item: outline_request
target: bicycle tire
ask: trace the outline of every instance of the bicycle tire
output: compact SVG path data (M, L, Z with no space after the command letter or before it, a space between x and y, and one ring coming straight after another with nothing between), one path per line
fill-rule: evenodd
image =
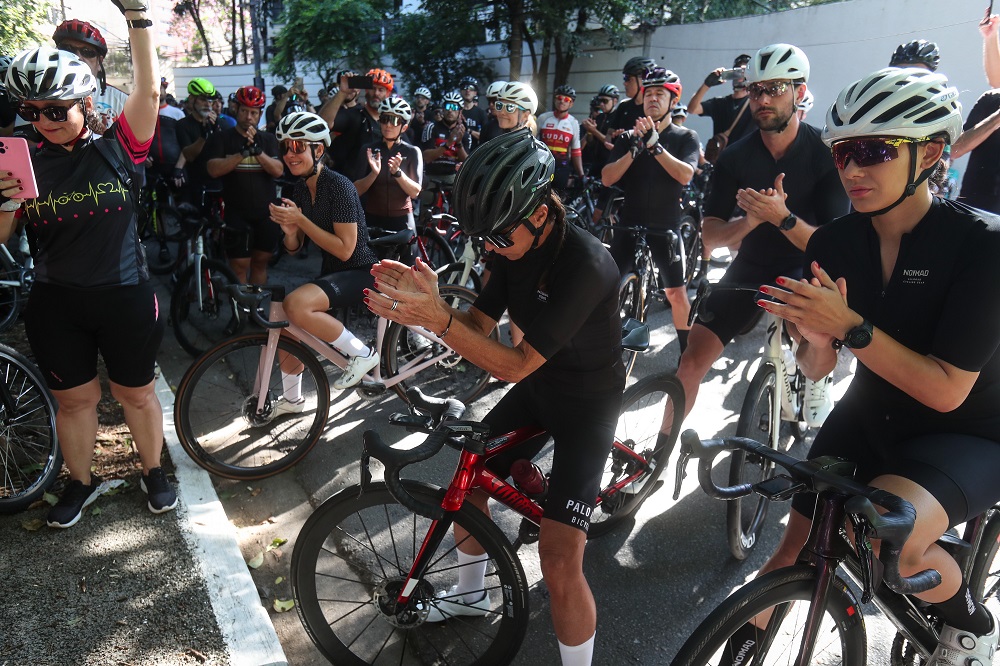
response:
M774 426L776 410L780 410L776 370L774 365L765 361L759 367L752 380L742 405L736 432L737 436L751 438L774 449L778 434ZM727 537L731 554L738 560L744 560L755 547L764 525L770 501L754 492L745 497L727 501ZM768 478L774 464L758 456L751 455L741 449L733 450L730 458L729 485L744 483L756 483Z
M0 345L0 379L10 397L12 410L8 411L5 401L0 399L0 472L2 479L0 486L0 514L14 513L25 509L41 497L53 484L61 470L62 458L58 443L55 419L57 406L37 367L23 355L6 345Z
M201 301L197 302L197 288L194 263L181 273L171 295L170 312L173 330L180 346L193 356L199 356L224 339L238 333L244 324L237 305L225 289L226 285L239 283L235 274L224 262L203 257L201 263L201 269L197 279L202 281Z
M989 511L989 516L974 557L971 572L969 576L969 587L977 601L992 604L994 613L998 610L998 603L1000 603L1000 508L995 507Z
M617 441L640 453L647 461L652 469L621 491L614 491L612 486L634 474L637 468L636 461L613 447L609 453L602 478L598 504L592 514L588 538L600 537L608 533L636 511L653 491L676 443L684 416L684 390L678 379L671 373L662 373L644 378L626 390L622 399L622 408L615 435ZM668 400L673 402L673 415L670 421L670 441L659 443L658 434L663 421Z
M672 666L698 666L725 663L740 663L738 650L727 644L731 636L761 612L773 611L767 634L757 646L763 646L763 655L759 650L753 657L753 663L760 666L794 663L816 581L816 570L808 565L799 565L770 572L750 582L728 597L698 626L684 644L672 662ZM866 662L867 640L861 608L843 580L836 577L830 589L822 624L817 638L824 643L817 646L811 663L836 663L845 666L863 666Z
M22 305L21 280L21 269L4 253L0 252L0 280L10 284L0 284L0 332L10 328L16 321Z
M425 395L440 398L455 398L466 404L470 404L479 396L490 380L491 374L455 352L407 379L394 384L392 388L403 400L407 400L405 393L409 386L418 386ZM440 354L445 350L440 343L433 342L392 321L388 326L382 348L387 377L394 377L404 372L409 365ZM466 312L475 303L476 293L461 286L441 286L438 292L451 306ZM489 337L499 342L499 330L495 326Z
M360 495L358 486L348 487L329 498L307 519L295 541L290 570L294 599L301 622L317 648L332 663L341 666L368 664L404 665L433 663L468 664L479 666L508 664L516 656L526 633L529 616L528 584L517 555L499 528L469 503L448 516L470 532L488 554L484 591L490 594L491 607L484 617L465 617L438 623L423 623L419 606L430 607L436 593L447 590L457 580L454 531L450 529L432 557L431 564L412 592L410 610L396 611L394 600L432 523L398 504L382 483L374 483ZM409 492L421 500L441 504L445 490L414 481L403 481Z
M456 262L456 257L452 248L437 229L436 225L424 226L417 236L418 250L417 255L434 270Z
M268 342L268 334L250 334L223 342L196 360L185 373L177 389L175 403L175 428L181 445L195 463L212 473L225 478L251 480L273 476L295 465L316 445L325 427L329 414L330 395L328 378L322 366L311 351L300 343L282 337L278 342L278 351L286 353L286 365L293 362L303 366L301 391L307 407L300 413L273 416L271 409L283 390L279 358L276 353L267 382L269 396L262 416L255 410L258 394L254 387L262 353Z
M622 278L619 285L619 311L623 322L629 317L645 323L647 309L644 302L645 299L638 274L631 272ZM622 358L626 373L626 380L630 375L637 359L638 353L623 348Z

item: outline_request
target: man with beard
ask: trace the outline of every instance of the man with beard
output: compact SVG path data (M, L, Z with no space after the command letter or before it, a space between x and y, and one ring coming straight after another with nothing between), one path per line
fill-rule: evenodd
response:
M281 229L270 221L269 205L276 196L275 179L282 175L283 166L278 156L278 142L274 135L257 129L266 101L264 93L256 87L244 86L235 93L238 106L236 126L211 135L203 151L207 159L206 168L209 175L222 180L226 219L224 243L229 263L241 283L265 284L268 262L277 247Z
M425 168L425 174L432 183L438 183L450 187L454 182L457 166L467 158L472 149L472 136L465 124L459 121L462 102L461 94L457 91L450 91L443 96L443 114L441 122L428 122L424 130L421 146ZM424 192L434 189L425 187Z
M713 135L721 134L731 127L727 140L731 144L756 129L748 109L742 109L747 102L745 69L750 60L750 55L742 54L734 58L733 67L735 76L732 80L733 91L731 94L702 101L710 87L721 85L724 81L722 77L726 69L721 67L711 72L688 103L688 113L711 117L713 124Z
M178 122L175 129L177 139L181 152L175 164L174 175L175 185L181 189L181 199L201 209L205 204L205 191L216 192L222 187L220 183L209 176L206 170L206 160L204 149L207 139L223 129L218 122L218 115L213 111L212 99L215 93L215 85L203 78L194 78L187 84L188 102L191 108L188 116Z
M747 72L749 112L760 132L752 132L723 151L718 160L703 223L703 240L709 249L741 243L740 251L719 284L760 285L771 283L779 276L801 277L805 245L817 227L849 212L848 202L830 153L821 139L821 130L798 121L795 105L806 96L809 62L802 50L787 44L777 44L761 48L751 60ZM728 343L753 320L759 310L755 296L742 291L716 290L709 297L704 310L715 316L709 321L698 321L692 328L677 373L686 394L686 414L692 409L700 383ZM822 424L831 407L828 377L808 384L805 410L807 423L814 428ZM737 205L747 216L729 219ZM798 340L798 332L790 325L789 332Z
M378 122L379 114L379 105L392 93L394 86L393 76L386 71L378 68L367 71L367 76L372 78L373 87L364 91L365 104L343 110L352 90L346 85L347 77L340 78L340 89L330 102L324 105L318 114L329 124L332 134L338 136L331 146L330 157L333 162L333 168L341 174L348 173L357 159L362 145L369 143L381 141L382 135Z
M412 109L413 116L409 124L406 134L406 141L412 145L419 146L422 140L423 129L430 120L428 111L430 106L432 95L431 91L425 86L421 86L416 89L413 96L414 102Z

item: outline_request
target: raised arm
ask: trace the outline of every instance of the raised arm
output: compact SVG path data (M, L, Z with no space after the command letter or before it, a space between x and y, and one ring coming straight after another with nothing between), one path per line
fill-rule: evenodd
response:
M159 108L159 71L152 31L152 23L147 16L145 0L112 0L122 10L129 27L129 38L135 87L125 103L123 113L136 139L144 143L152 138L155 130Z

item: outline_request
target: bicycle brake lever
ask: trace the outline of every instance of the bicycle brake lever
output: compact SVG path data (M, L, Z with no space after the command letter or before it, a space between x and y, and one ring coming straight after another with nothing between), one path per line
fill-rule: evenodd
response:
M691 452L683 448L681 449L676 469L675 486L673 497L674 501L678 500L682 483L686 475L686 465L691 457Z
M372 476L370 470L370 461L371 457L369 453L366 444L363 449L360 461L360 480L358 496L359 498L370 487Z
M860 571L862 578L862 603L869 603L874 596L875 586L875 558L872 547L867 535L868 524L865 518L857 514L849 514L852 524L854 533L855 549L861 563Z

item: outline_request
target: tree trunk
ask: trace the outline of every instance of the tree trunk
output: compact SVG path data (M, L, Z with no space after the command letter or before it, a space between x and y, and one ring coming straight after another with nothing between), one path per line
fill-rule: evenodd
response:
M194 22L205 47L205 51L209 67L214 65L212 58L210 43L206 34L202 21L201 22L199 11L194 2L187 2L186 6Z
M238 0L231 0L232 21L231 24L231 40L232 62L235 65L238 61L239 48L237 41L236 25L238 14Z
M508 41L509 75L509 80L518 81L521 77L521 62L523 54L523 23L525 19L524 12L524 0L507 0L507 6L509 14L510 35Z

